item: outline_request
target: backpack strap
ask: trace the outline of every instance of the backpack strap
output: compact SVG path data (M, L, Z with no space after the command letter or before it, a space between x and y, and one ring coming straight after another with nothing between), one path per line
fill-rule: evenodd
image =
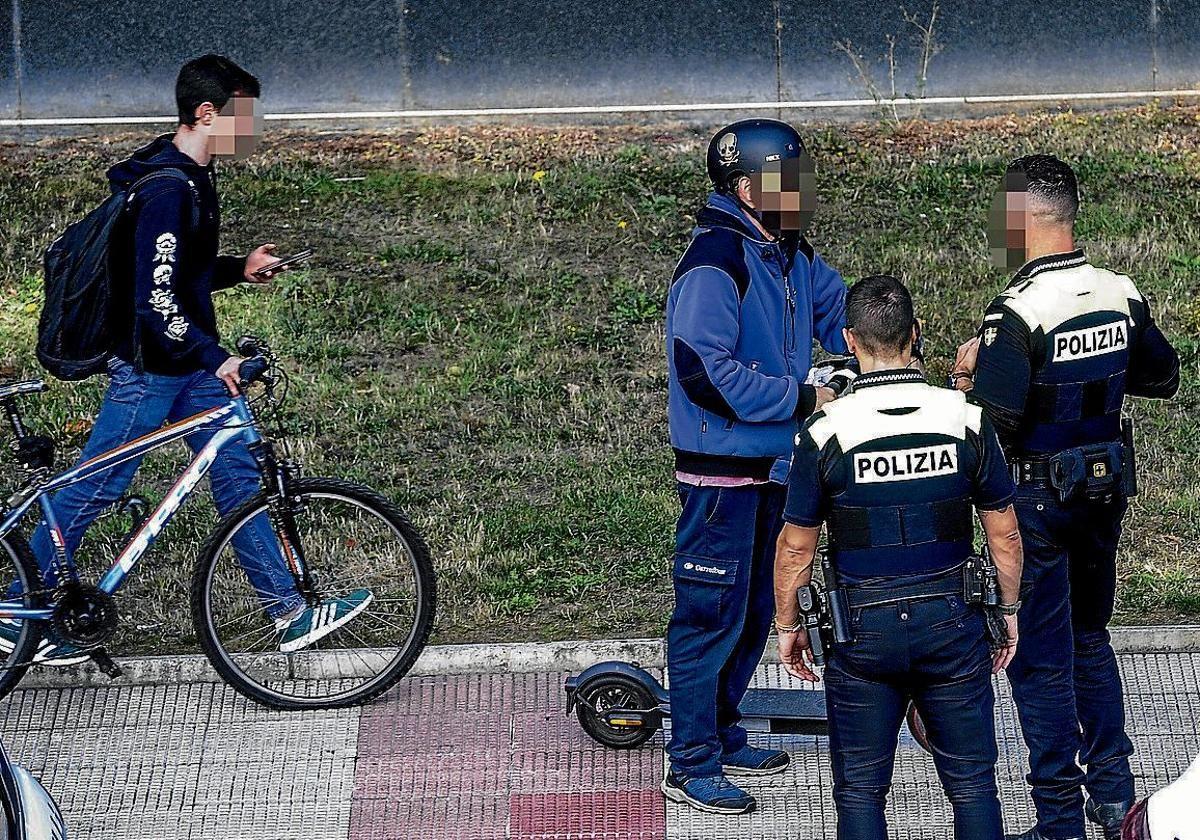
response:
M190 177L178 168L168 167L150 173L133 183L126 191L126 207L128 208L136 198L138 190L151 181L165 176L185 183L188 187L191 198L190 207L191 213L190 228L191 232L200 226L200 198L198 188Z

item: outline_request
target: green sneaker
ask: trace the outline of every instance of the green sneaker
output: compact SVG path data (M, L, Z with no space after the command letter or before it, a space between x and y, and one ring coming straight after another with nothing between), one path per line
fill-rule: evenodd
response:
M13 651L19 639L20 633L20 622L11 619L5 618L0 620L0 652L7 654Z
M335 631L357 617L375 598L368 589L359 589L342 598L329 599L314 607L306 608L286 624L279 650L286 653L294 652L305 648Z
M33 658L33 663L53 667L62 667L84 663L90 659L90 655L77 647L67 643L54 643L43 637Z
M71 644L57 644L43 638L40 642L32 660L33 664L39 664L56 667L80 664L88 660L90 656ZM20 623L11 619L0 619L0 652L7 654L14 650L20 634Z

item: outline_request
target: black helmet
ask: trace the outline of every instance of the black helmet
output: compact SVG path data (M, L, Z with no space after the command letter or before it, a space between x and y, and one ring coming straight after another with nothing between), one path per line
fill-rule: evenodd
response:
M784 122L770 119L747 119L732 124L718 131L710 141L707 153L707 168L709 176L718 192L727 192L735 176L747 176L762 172L766 163L802 157L806 155L802 139L796 130Z

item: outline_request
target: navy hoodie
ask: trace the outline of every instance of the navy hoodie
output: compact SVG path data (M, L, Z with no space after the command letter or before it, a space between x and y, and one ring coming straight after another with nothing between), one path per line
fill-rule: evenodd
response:
M129 318L136 319L137 331L131 321L115 351L119 358L135 364L139 354L145 371L165 375L190 375L202 370L212 373L231 355L220 346L211 292L242 282L245 261L243 257L218 256L219 208L213 165L202 166L175 147L170 134L161 136L111 168L107 173L113 192L126 190L132 183L157 170L173 168L186 174L189 184L175 178L154 178L138 189L128 209L126 225L120 234L125 241L112 247L121 274L131 284L134 306ZM193 206L198 204L198 223L194 225Z

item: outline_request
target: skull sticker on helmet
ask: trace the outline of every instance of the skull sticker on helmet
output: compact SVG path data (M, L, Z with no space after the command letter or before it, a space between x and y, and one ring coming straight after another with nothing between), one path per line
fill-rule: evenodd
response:
M722 136L718 141L718 152L721 164L727 166L737 163L740 158L740 152L738 148L738 142L736 134L730 132Z

